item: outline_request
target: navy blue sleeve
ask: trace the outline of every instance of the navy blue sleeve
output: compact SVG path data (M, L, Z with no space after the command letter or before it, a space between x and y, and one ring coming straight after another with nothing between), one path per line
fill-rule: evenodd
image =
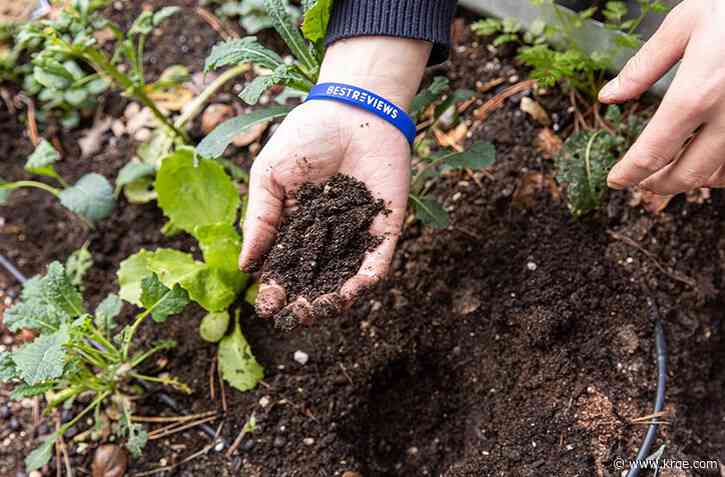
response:
M362 36L387 36L425 40L434 43L429 65L447 60L450 43L451 24L457 0L335 0L326 40L327 46L341 39Z

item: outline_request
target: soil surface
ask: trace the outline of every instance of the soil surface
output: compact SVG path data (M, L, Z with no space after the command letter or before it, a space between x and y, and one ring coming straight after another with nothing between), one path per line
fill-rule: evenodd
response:
M663 212L653 216L637 205L631 192L612 192L606 209L583 220L573 221L552 182L552 163L534 144L542 128L519 109L520 94L509 99L482 124L470 112L501 90L527 76L507 48L495 49L469 33L462 20L457 23L452 60L429 73L449 75L456 87L471 89L502 78L501 85L477 95L476 103L462 115L468 126L466 143L488 139L496 145L498 161L484 172L451 172L427 185L451 214L450 226L441 232L407 222L389 277L342 317L284 334L242 302L242 328L267 377L250 393L222 390L213 378L216 346L203 342L195 331L204 311L193 305L161 327L143 327L139 340L175 339L179 344L145 372L169 371L194 389L190 397L167 391L186 413L228 409L212 426L229 446L253 412L258 424L229 459L215 449L196 455L212 441L199 427L149 442L142 458L131 463L128 476L176 465L159 476L339 476L350 470L365 476L621 476L614 459L634 457L647 429L632 420L652 413L656 379L654 326L644 298L643 284L650 288L661 310L668 343L667 425L659 432L655 448L665 445L665 458L725 461L725 343L722 317L725 306L725 202L720 191L674 198ZM166 237L159 232L165 221L155 204L130 205L121 197L114 215L90 231L41 191L14 192L9 206L0 207L0 251L28 276L42 272L49 261L62 260L88 240L95 264L85 282L85 296L92 307L117 287L114 277L120 260L140 249L167 246L198 253L188 236ZM9 386L0 387L0 477L24 476L22 458L72 412L41 415L32 401L8 402ZM45 129L44 134L57 137L65 153L58 170L70 180L92 170L112 179L133 153L133 141L108 135L104 152L90 160L78 160L78 132L66 133ZM7 180L27 177L21 166L32 149L20 114L11 114L0 101L0 176ZM551 115L554 131L564 137L572 123L568 100L555 90L533 96ZM70 442L89 426L84 422L68 436L71 464L80 476L88 473L96 442ZM173 415L156 388L136 404L138 416ZM19 288L10 276L0 271L0 311L16 299ZM1 349L17 346L23 341L0 326ZM296 350L309 354L304 366L293 360ZM669 474L719 476L720 470ZM129 320L133 311L128 304L120 321ZM42 475L55 475L55 459Z
M287 301L291 303L301 296L311 302L322 295L334 293L360 269L366 252L371 251L381 243L383 237L373 236L368 229L378 214L387 212L383 199L375 200L365 184L352 177L341 174L337 174L321 184L304 183L296 193L295 210L282 225L274 245L264 261L261 278L262 282L275 282L287 291ZM274 319L280 327L288 329L292 326L294 318L287 312L282 312ZM334 318L340 310L318 310L314 318ZM330 308L335 308L334 303L330 303Z

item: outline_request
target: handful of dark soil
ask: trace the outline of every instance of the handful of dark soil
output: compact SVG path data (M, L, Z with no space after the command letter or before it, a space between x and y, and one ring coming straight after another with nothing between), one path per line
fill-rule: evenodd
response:
M288 303L292 303L299 297L304 297L311 303L321 295L335 292L359 270L366 252L375 248L382 242L383 237L370 235L370 225L379 213L390 213L381 199L375 200L365 184L352 177L338 174L321 184L304 183L296 194L297 210L282 224L275 243L262 266L262 281L273 280L286 289ZM283 310L275 316L275 323L282 328L288 329L297 324L288 311Z

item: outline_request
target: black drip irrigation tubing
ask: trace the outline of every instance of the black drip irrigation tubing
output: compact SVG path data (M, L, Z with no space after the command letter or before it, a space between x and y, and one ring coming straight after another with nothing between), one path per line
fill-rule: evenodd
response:
M19 283L24 284L28 281L24 274L17 269L10 261L1 254L0 255L0 265L8 271ZM158 401L175 412L181 414L185 414L177 402L170 396L162 392L154 392L154 395L157 397ZM216 437L216 431L207 424L202 424L200 427L203 432L213 439ZM144 383L140 383L141 385L147 392L150 391L149 387Z
M657 386L653 417L653 422L650 424L644 439L641 445L634 464L629 470L625 477L638 477L642 465L647 459L650 454L651 448L655 441L659 425L657 421L657 414L663 410L665 402L665 391L667 379L667 348L665 335L658 307L653 297L648 292L647 302L651 312L655 320L655 335L657 366Z

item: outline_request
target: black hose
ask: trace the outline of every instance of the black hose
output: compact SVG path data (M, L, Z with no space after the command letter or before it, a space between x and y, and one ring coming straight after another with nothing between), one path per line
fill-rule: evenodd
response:
M649 296L647 301L653 316L655 317L655 328L656 350L658 377L657 375L657 386L653 421L650 425L637 455L635 463L629 470L625 477L638 477L641 463L645 461L649 455L652 446L656 438L659 425L657 422L657 414L663 410L665 402L665 390L667 378L667 351L666 340L660 315L656 304L653 298Z
M19 283L24 284L27 282L27 278L7 259L0 253L0 265L2 265Z

